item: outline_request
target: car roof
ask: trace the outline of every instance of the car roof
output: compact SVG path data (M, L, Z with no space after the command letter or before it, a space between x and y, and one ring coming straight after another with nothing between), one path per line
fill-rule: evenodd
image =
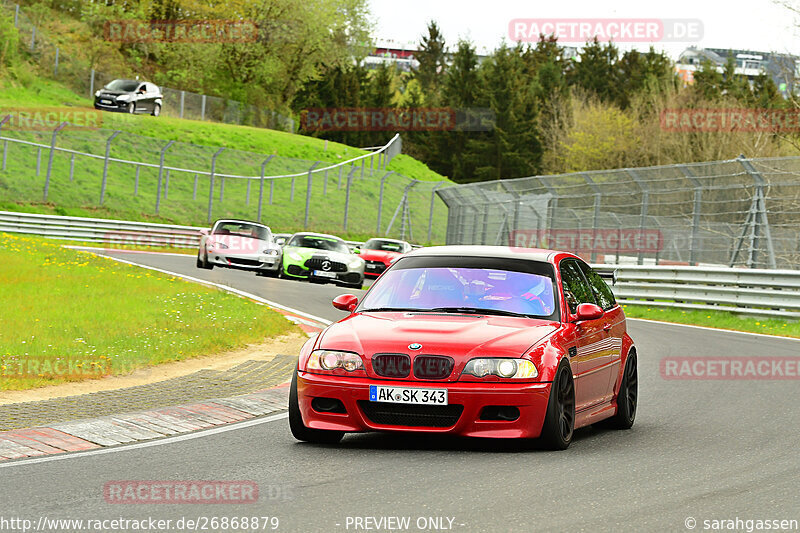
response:
M560 256L578 257L566 252L560 252L555 250L501 246L473 245L451 245L445 246L426 247L414 250L406 255L411 256L450 256L473 257L496 257L514 259L526 259L534 261L553 263Z
M241 219L231 219L225 218L227 219L219 219L215 221L212 227L222 222L227 222L244 223L256 225L264 227L268 229L270 227L265 224L253 221Z
M399 239L395 239L380 237L372 237L366 241L377 240L391 242L405 244L410 244L406 241L400 240Z
M332 239L344 242L340 237L333 235L319 233L309 232L299 232L292 235L291 237L300 236L322 237L325 238Z

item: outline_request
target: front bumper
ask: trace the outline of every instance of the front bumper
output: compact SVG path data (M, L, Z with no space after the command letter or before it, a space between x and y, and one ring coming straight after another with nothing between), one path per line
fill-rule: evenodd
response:
M290 263L285 266L285 274L290 277L300 279L312 279L315 281L324 282L354 284L363 283L364 275L361 271L334 272L335 277L326 277L314 276L312 271L296 263Z
M208 261L216 266L232 268L255 271L267 271L276 272L279 268L281 264L281 257L262 254L227 254L222 250L215 250L207 252Z
M550 394L551 383L473 383L467 382L433 383L381 380L312 374L298 371L298 401L304 424L309 428L350 432L379 431L391 431L441 433L473 437L504 438L536 438L540 436ZM389 425L376 422L367 415L359 402L369 402L369 385L404 386L422 388L447 388L449 405L462 405L463 409L454 424L447 427ZM512 406L519 409L519 417L514 421L498 420L480 420L483 409L489 406ZM332 398L341 401L347 413L320 412L313 409L311 405L314 398ZM395 408L402 408L403 404L390 404Z
M112 99L110 104L101 103L99 99L94 101L94 105L95 109L110 111L115 112L127 112L127 107L130 102L118 102Z

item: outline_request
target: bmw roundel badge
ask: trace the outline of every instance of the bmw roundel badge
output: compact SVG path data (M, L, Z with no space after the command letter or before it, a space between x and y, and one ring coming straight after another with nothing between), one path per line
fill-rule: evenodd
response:
M408 346L408 348L411 350L420 350L422 347L422 345L418 343L413 343Z

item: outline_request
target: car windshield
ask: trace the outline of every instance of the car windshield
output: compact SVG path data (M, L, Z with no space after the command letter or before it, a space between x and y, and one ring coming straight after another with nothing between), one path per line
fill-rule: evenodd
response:
M214 235L233 235L258 239L264 241L268 241L272 238L268 227L242 222L219 222L216 226L213 232Z
M345 243L342 241L327 237L303 235L304 236L296 236L289 242L288 246L309 248L344 253L350 253Z
M104 87L105 89L117 91L135 91L140 84L141 83L137 81L125 80L114 80Z
M379 239L370 239L364 244L363 249L370 250L386 251L395 252L403 252L404 247L402 243L391 241Z
M485 265L463 258L436 258L449 259L451 264L441 261L426 265L422 258L408 258L416 261L400 260L395 267L385 273L367 294L358 311L427 311L484 314L517 315L553 318L558 317L551 267L546 263L535 263L537 268L526 268L525 263L534 263L530 261L522 261L518 265L512 260L484 261Z

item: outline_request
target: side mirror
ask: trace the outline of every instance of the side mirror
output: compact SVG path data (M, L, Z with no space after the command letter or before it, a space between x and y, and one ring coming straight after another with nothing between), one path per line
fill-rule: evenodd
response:
M356 307L358 303L358 299L355 295L349 294L343 294L333 299L332 303L333 307L339 310L350 312L352 313Z
M210 230L206 229L201 229L200 232L200 234L205 235L209 235Z
M604 314L604 312L602 308L595 304L589 303L583 303L578 305L577 310L577 317L579 321L588 320L593 320L601 318Z

